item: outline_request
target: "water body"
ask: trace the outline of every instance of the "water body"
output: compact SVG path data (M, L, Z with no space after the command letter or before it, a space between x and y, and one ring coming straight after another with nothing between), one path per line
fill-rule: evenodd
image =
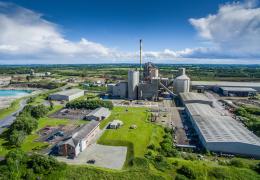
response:
M13 96L21 96L29 94L33 91L29 90L0 90L0 97L3 97L10 96L8 97Z

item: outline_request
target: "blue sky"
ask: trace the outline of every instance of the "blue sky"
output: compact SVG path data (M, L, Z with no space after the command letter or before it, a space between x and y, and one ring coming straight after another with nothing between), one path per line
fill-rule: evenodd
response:
M135 62L138 58L138 39L142 38L144 42L144 56L146 60L164 63L245 63L256 64L260 63L260 9L258 0L239 1L209 0L113 0L65 0L61 1L47 0L13 0L11 1L0 1L0 63L4 64L23 63L90 63Z

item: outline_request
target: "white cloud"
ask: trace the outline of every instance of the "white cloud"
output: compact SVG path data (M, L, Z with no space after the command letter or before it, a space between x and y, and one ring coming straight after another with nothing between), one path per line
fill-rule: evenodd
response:
M82 38L77 42L69 40L62 34L59 26L44 19L42 14L30 10L11 3L6 3L0 2L0 63L16 63L20 58L20 63L87 63L138 62L139 52L121 52L116 49L105 46L99 43L90 41L86 38ZM192 18L188 20L194 27L204 42L211 45L211 47L207 47L187 48L183 50L177 51L169 49L165 49L161 51L144 51L144 61L153 61L158 63L187 62L209 62L210 57L213 63L220 61L213 58L218 58L223 62L222 58L245 58L247 63L248 59L260 57L260 9L256 5L258 1L247 1L244 3L233 3L220 6L218 13L197 19ZM235 62L233 60L225 62ZM205 58L205 61L199 59ZM260 61L253 61L258 63Z
M256 6L258 1L246 1L245 3L241 3L237 2L224 5L220 6L217 14L212 15L208 15L207 17L196 19L191 18L189 21L195 28L198 32L198 35L204 40L208 41L214 45L214 49L209 49L204 55L219 57L235 57L239 58L248 57L260 57L260 8Z
M98 43L92 42L87 40L83 38L78 42L73 42L66 39L63 36L60 32L58 26L54 24L43 19L41 14L37 13L21 7L8 3L0 3L0 54L7 56L14 56L16 55L20 57L24 56L41 57L41 58L56 57L60 56L65 57L91 58L108 57L114 53L113 50L106 47Z

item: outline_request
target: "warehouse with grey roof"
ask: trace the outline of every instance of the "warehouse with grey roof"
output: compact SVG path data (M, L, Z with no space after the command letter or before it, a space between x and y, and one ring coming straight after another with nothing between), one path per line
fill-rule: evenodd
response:
M245 155L253 157L260 157L260 138L247 129L243 124L234 119L230 116L224 115L219 112L213 107L208 104L198 103L200 102L194 103L186 103L183 100L185 107L186 111L191 122L203 146L208 150L216 152L220 152L234 154Z
M84 90L76 89L70 89L62 91L55 93L54 93L48 96L50 97L47 97L51 100L62 101L70 101L75 99L84 95Z

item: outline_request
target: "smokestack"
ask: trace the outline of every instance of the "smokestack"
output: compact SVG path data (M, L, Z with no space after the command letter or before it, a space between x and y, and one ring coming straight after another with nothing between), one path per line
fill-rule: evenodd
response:
M140 73L141 75L142 67L142 39L140 39Z

